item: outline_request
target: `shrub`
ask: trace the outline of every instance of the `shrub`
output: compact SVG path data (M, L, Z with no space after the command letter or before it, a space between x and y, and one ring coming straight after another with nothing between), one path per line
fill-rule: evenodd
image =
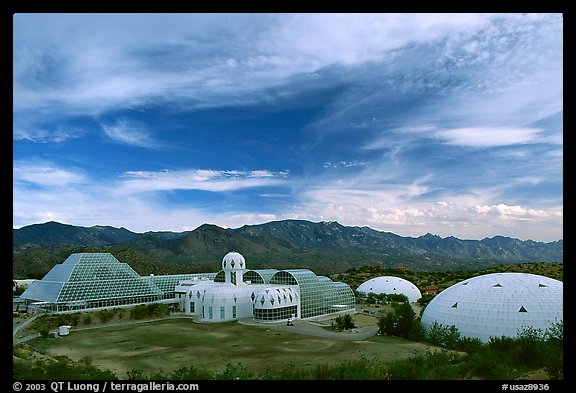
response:
M483 379L488 379L492 380L497 379L514 379L518 377L518 372L515 367L505 354L501 353L499 350L495 350L494 346L487 345L483 345L480 350L468 355L466 359L466 367L471 375Z
M416 315L409 303L401 303L395 307L393 311L386 314L379 318L378 322L379 332L381 334L392 335L405 338L417 337L422 333L419 320L416 319Z
M205 370L200 370L193 366L189 367L184 367L176 370L171 373L169 379L176 380L208 380L213 378L209 372Z
M454 325L448 326L443 325L438 323L435 320L428 328L426 332L426 338L431 344L439 346L445 348L450 349L454 349L460 340L460 334L458 330Z
M214 379L221 380L246 380L253 379L253 377L248 371L245 367L240 364L235 365L228 363L225 370L223 372L216 375Z

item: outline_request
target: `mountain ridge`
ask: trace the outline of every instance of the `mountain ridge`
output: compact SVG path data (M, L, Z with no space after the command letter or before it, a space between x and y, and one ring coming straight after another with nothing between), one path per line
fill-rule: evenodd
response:
M265 223L225 229L213 224L204 224L191 231L179 232L167 231L136 233L124 228L97 225L92 227L86 227L63 224L54 221L13 229L13 250L17 251L29 247L61 245L71 245L101 247L105 246L124 245L161 259L178 261L185 256L193 260L202 260L209 256L221 256L232 249L243 251L249 255L263 256L300 256L308 253L360 255L384 259L413 258L434 259L441 257L472 259L488 259L501 262L558 262L563 260L563 239L551 242L525 241L500 235L480 240L464 240L451 236L443 238L430 233L417 237L405 237L389 232L380 231L367 227L345 226L335 221L314 222L303 220L280 220Z

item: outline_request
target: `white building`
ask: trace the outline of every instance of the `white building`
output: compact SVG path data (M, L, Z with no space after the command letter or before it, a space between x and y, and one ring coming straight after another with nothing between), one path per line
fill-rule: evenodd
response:
M222 322L251 317L257 322L277 322L292 319L309 318L321 315L355 310L355 299L351 288L345 284L332 281L325 277L316 275L307 269L277 270L273 269L253 270L247 269L244 257L236 252L230 252L222 259L222 270L217 273L213 281L199 279L182 281L175 288L176 296L181 299L181 308L186 314L199 316L201 320L208 322Z
M494 273L474 277L455 284L440 293L430 301L423 313L421 323L428 328L435 322L446 327L454 325L463 337L477 338L486 343L492 337L514 337L523 329L529 327L545 330L553 324L563 320L563 282L543 276L525 273Z
M381 294L398 294L405 295L410 303L415 302L422 297L420 290L411 282L402 278L391 276L380 276L366 281L357 288L357 292L361 292L367 295L370 293Z
M70 255L62 264L55 265L44 278L33 283L20 297L24 300L41 304L47 310L58 313L110 308L157 302L177 303L186 314L198 316L202 320L210 322L230 321L251 316L256 322L275 322L298 318L305 319L327 314L355 311L355 298L352 289L344 283L334 282L325 276L318 276L308 269L297 269L283 270L269 269L253 270L247 269L244 257L236 252L230 252L222 259L222 270L216 273L204 273L140 276L128 265L119 261L110 253L78 253Z

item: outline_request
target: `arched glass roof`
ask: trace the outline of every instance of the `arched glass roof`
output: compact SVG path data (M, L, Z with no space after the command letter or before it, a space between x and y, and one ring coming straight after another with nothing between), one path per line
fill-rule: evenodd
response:
M276 269L259 269L255 270L250 270L246 271L243 275L243 281L248 283L248 281L252 284L266 284L270 283L270 280L274 274L279 271Z
M355 308L355 298L353 292L350 287L342 283L337 284L328 278L323 276L318 276L308 269L291 269L277 272L270 280L270 284L291 285L299 285L300 289L301 318L307 318L339 311Z

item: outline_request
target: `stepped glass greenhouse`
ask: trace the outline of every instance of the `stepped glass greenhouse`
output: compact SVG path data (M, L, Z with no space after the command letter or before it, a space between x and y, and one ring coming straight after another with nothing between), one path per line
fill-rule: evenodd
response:
M308 269L277 270L273 269L252 270L247 268L244 257L236 252L230 252L222 259L222 270L216 273L204 273L156 276L141 276L128 265L119 261L110 253L79 253L70 255L64 262L53 267L43 279L34 282L20 297L53 312L71 312L81 310L102 309L156 302L171 303L185 313L206 322L220 322L248 318L258 322L276 322L302 318L306 319L334 313L350 312L355 310L355 298L352 289L344 283L334 282L325 276L318 276Z

